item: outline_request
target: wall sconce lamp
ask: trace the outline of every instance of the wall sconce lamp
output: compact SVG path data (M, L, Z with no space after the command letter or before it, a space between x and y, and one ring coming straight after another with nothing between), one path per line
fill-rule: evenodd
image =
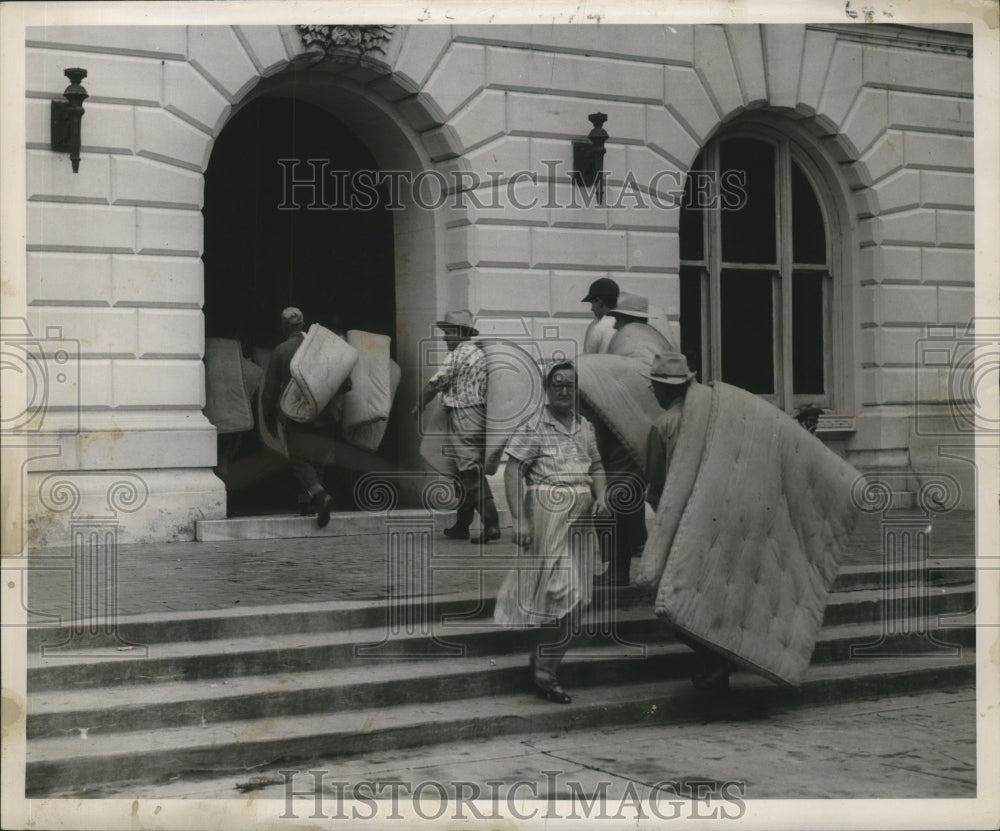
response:
M604 146L609 134L602 128L608 117L604 112L587 115L594 128L589 132L587 141L573 141L573 181L579 187L596 187L597 204L602 206L604 198L603 160L606 150Z
M58 152L69 152L73 170L75 174L79 171L81 139L81 123L84 110L82 103L89 95L81 83L87 76L87 70L80 68L68 68L63 73L72 81L63 94L66 100L52 100L51 105L51 149Z

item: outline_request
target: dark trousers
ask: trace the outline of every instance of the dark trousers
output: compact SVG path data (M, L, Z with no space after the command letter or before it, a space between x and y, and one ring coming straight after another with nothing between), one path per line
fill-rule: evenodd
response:
M614 517L616 543L612 553L609 571L615 583L629 583L631 559L641 557L647 538L645 519L645 482L642 471L621 442L596 415L593 421L597 444L606 476L608 505Z
M300 502L312 500L325 491L323 484L323 473L332 456L332 441L326 433L296 424L294 427L286 424L286 444L289 463L301 491Z
M484 529L499 529L499 517L490 485L480 466L476 468L459 471L456 475L457 480L456 489L459 500L456 518L456 525L461 528L468 528L471 524L475 513L478 509Z

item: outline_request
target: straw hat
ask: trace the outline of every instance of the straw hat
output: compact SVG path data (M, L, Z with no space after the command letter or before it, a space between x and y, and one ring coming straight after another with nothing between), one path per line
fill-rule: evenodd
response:
M465 329L469 331L471 335L479 335L478 331L473 325L474 319L472 313L468 310L459 310L457 311L450 311L445 314L444 320L440 320L436 322L436 326L442 329Z
M662 355L656 355L648 374L642 373L644 377L655 382L673 385L678 385L686 383L693 379L697 373L690 370L686 357L681 352L672 352Z
M627 292L620 293L616 307L608 312L608 314L618 316L628 316L645 319L649 319L648 302L648 298Z

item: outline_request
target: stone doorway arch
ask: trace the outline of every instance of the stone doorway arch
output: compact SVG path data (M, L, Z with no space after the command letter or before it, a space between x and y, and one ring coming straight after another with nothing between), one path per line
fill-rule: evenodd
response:
M441 120L432 103L411 90L412 84L403 76L394 75L385 61L362 58L348 50L323 52L314 48L267 68L267 77L258 76L215 126L213 146L228 125L259 102L278 99L297 101L324 111L346 127L371 156L378 171L392 171L411 178L434 167L436 162L461 156L447 130L441 130L430 150L426 147L426 130ZM455 291L439 284L443 276L443 212L418 208L413 202L409 188L399 188L400 209L391 212L395 314L393 337L396 359L403 371L393 425L394 460L402 469L419 467L417 442L412 422L397 415L408 412L418 390L420 341L433 331L433 322L439 315L439 293ZM281 27L281 34L288 50L291 27ZM205 171L213 157L206 153ZM331 170L337 167L337 159L330 159ZM206 281L212 278L206 266ZM349 324L347 328L363 328Z

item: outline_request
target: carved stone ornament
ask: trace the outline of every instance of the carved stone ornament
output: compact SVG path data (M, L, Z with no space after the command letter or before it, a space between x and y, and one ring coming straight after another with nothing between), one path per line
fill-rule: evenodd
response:
M319 46L327 53L334 49L350 49L357 50L358 60L371 53L378 52L385 54L384 46L392 37L394 26L388 25L297 25L297 30L304 44L308 48Z

